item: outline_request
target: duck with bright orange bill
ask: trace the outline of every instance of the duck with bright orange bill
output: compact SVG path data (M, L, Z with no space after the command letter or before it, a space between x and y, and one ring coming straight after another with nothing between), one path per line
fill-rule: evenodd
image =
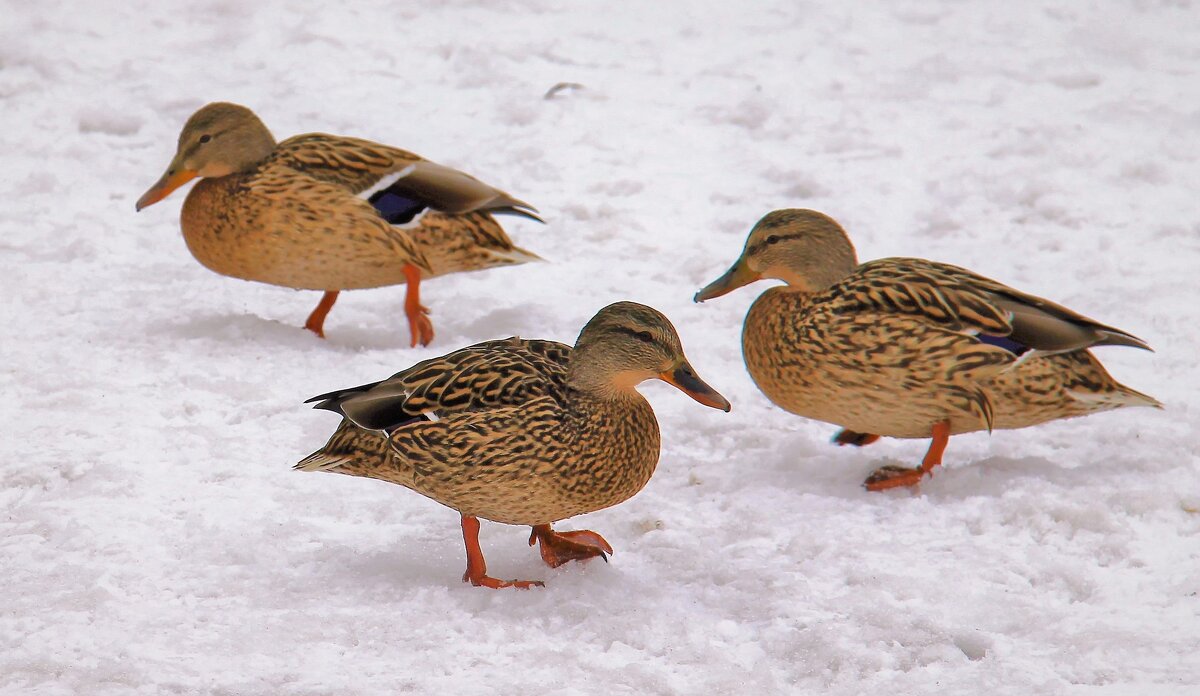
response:
M254 112L237 104L211 103L190 116L180 135L177 152L163 176L137 202L138 211L159 201L184 184L200 177L183 204L181 223L187 247L204 266L223 275L292 288L325 291L304 326L323 338L325 318L341 290L407 284L405 307L413 346L431 342L434 329L419 295L420 280L449 273L518 264L540 259L534 254L515 246L493 217L497 213L515 214L542 222L533 207L466 174L399 149L359 139L316 133L297 136L278 142Z
M913 258L887 258L859 264L849 237L835 220L812 210L777 210L763 217L751 232L740 257L724 275L695 294L699 303L761 279L780 279L786 284L768 289L751 305L741 334L744 358L752 379L773 403L794 414L843 426L834 442L862 446L884 437L933 439L920 468L881 467L865 481L869 491L916 484L939 464L950 435L995 428L1012 429L1129 406L1162 407L1157 400L1115 382L1087 348L1114 344L1150 350L1148 344L1124 331L1097 322L1064 307L952 265Z
M488 575L478 538L479 518L532 528L529 544L539 544L541 557L550 566L611 554L613 549L601 535L589 530L557 532L550 525L569 517L610 507L630 498L648 483L660 456L660 433L655 413L635 387L647 379L663 379L703 405L729 412L730 404L697 376L684 354L678 335L667 317L648 306L622 301L602 309L584 327L573 348L553 341L512 338L481 343L415 365L383 381L324 394L309 401L344 418L325 446L294 467L305 471L327 471L379 479L410 488L460 512L468 566L462 580L489 588L541 586L540 581L500 580Z

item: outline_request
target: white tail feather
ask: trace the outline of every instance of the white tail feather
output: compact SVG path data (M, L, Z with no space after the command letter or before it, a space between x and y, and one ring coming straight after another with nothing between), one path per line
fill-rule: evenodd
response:
M534 253L519 247L514 247L509 250L501 250L490 248L486 250L489 256L506 264L513 265L534 262L546 262L543 258Z
M322 452L315 452L302 460L293 467L294 470L305 471L326 471L335 469L349 461L349 457L333 455Z
M1149 407L1162 409L1163 405L1157 400L1147 395L1131 390L1126 389L1109 392L1100 393L1092 392L1069 391L1070 396L1076 400L1094 407L1098 410L1102 409L1106 410L1124 407Z

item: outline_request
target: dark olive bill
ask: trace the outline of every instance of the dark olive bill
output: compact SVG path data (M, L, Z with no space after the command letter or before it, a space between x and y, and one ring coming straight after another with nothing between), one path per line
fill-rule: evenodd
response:
M685 362L671 370L663 372L659 376L662 380L676 387L701 404L727 412L731 411L731 405L725 398L697 376L689 364Z

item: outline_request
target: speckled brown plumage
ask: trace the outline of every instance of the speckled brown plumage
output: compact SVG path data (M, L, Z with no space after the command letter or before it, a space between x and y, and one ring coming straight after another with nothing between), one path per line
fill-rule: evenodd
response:
M413 419L392 431L390 444L396 456L389 456L388 439L379 430L364 430L346 418L328 444L299 468L318 468L384 480L411 488L463 513L507 524L545 524L621 502L640 490L650 478L658 459L659 429L648 403L634 392L612 400L569 388L566 383L569 346L553 342L513 338L482 343L418 364L375 386L377 409L381 390L397 395L392 416ZM583 457L563 457L564 452L582 449ZM586 457L587 452L604 452L600 458ZM425 414L432 413L440 420L431 422Z
M743 354L752 379L772 402L793 413L842 426L858 436L838 439L852 444L869 435L915 438L930 437L936 423L946 423L950 434L997 428L1016 428L1126 406L1159 406L1157 401L1113 381L1087 349L1090 345L1123 345L1148 348L1141 340L1044 299L1031 296L962 268L921 259L887 258L858 265L851 242L835 221L817 212L792 210L771 212L751 233L743 253L728 273L696 295L698 300L709 299L763 277L784 279L788 284L765 291L750 308L743 329Z
M464 517L540 527L568 517L612 506L634 495L649 481L659 457L659 427L649 404L633 387L641 380L658 377L671 382L704 404L728 410L728 403L697 378L685 358L677 335L667 319L651 308L624 301L603 309L584 328L574 348L556 342L515 338L481 343L417 364L384 381L316 397L319 406L346 416L326 446L296 465L301 470L325 470L380 479L412 489L459 511Z
M863 303L863 296L851 281L815 295L780 287L768 290L752 305L743 327L743 352L750 375L767 397L786 410L853 430L903 438L928 438L932 422L950 418L952 434L995 428L1014 429L1139 403L1146 397L1115 382L1086 349L1022 360L1007 350L982 343L970 333L982 322L947 319L944 325L907 315L883 314Z
M941 327L921 327L921 350L917 352L904 342L904 336L913 337L912 321L905 317L839 312L836 304L822 303L806 293L772 287L751 306L743 329L743 354L753 380L770 400L788 411L858 431L898 437L928 437L930 424L949 415L960 432L988 427L993 418L993 404L979 384L1014 362L1011 353L981 344L969 335ZM893 398L893 393L910 394L924 390L938 394L932 399Z
M293 137L276 144L272 135L251 111L233 104L209 104L191 117L181 133L177 154L163 178L137 203L140 209L157 201L194 176L204 177L186 197L180 221L189 250L205 267L224 275L298 289L337 291L408 283L411 279L523 263L539 257L514 245L491 214L495 212L513 213L540 220L532 207L461 172L430 162L413 153L360 139L316 133ZM309 327L320 335L326 309L310 319ZM412 315L419 303L414 299L405 306L413 322L428 322Z

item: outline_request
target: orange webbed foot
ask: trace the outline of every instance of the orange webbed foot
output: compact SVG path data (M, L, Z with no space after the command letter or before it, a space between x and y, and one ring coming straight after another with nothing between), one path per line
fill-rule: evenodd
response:
M840 446L851 445L857 447L861 447L869 445L879 440L880 436L875 434L865 433L861 433L847 429L841 429L834 437L832 442Z
M504 581L487 575L486 564L479 543L478 537L480 524L476 517L464 514L460 517L467 557L467 567L462 578L463 582L470 582L473 586L494 589L499 589L511 587L519 589L528 589L532 587L544 587L544 583L540 581L530 581L518 580Z
M551 567L557 567L571 561L600 557L607 562L607 555L614 552L610 544L598 533L588 530L583 530L564 532L556 532L548 525L534 525L529 540L529 545L539 544L539 552L544 562Z
M919 468L911 468L892 465L888 465L879 468L872 472L865 480L863 484L868 491L881 491L893 488L915 486L920 483L926 472Z
M432 341L434 337L434 330L431 320L428 318L429 310L422 305L418 305L415 311L406 311L410 332L410 347L416 347L418 344L424 346L429 345Z
M540 581L529 581L517 580L505 581L485 575L481 575L477 577L471 577L469 571L464 573L463 578L463 582L469 582L474 586L495 589L509 588L510 587L518 589L529 589L532 587L545 587L544 582Z
M940 465L950 434L950 421L940 421L932 425L931 432L932 440L920 467L910 468L891 465L878 468L868 476L863 485L870 491L880 491L898 487L915 486L920 483L925 475L932 476L933 468Z

